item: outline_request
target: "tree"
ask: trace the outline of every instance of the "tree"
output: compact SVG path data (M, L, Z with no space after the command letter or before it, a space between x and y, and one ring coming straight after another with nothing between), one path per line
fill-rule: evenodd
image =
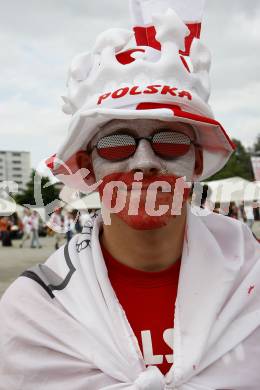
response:
M35 189L34 180L36 172L35 170L32 170L31 176L29 181L26 186L26 189L24 190L20 193L15 195L15 199L18 204L28 204L32 205L32 206L36 204L35 195ZM40 189L41 191L43 202L45 206L57 199L59 199L59 190L54 186L56 185L49 185L51 180L47 177L43 176L41 178L40 187L38 190Z
M257 137L257 139L253 147L253 151L256 152L260 152L260 133Z
M254 180L249 152L245 148L239 140L233 139L232 142L236 145L236 149L227 163L222 170L212 176L207 180L218 180L238 176L250 181ZM259 141L260 143L260 136Z

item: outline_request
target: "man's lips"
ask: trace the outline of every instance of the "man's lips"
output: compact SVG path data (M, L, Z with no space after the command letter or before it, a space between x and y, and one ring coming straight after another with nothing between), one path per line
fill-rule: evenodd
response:
M107 184L111 182L117 182L116 187L120 190L125 191L145 190L156 188L159 192L159 190L163 190L164 187L169 189L169 184L171 187L171 189L174 189L176 182L176 180L181 179L177 176L171 175L159 175L145 176L140 180L136 180L133 173L126 173L118 172L120 173L115 173L108 175L103 178L103 182L100 187L103 188ZM155 182L157 186L149 187L154 184ZM120 182L123 184L120 186Z
M155 188L151 188L150 185L142 185L142 187L140 188L132 187L134 186L120 187L117 189L120 191L125 191L129 192L134 191L152 191L163 191L164 186L162 185L160 185Z
M177 212L182 206L184 201L188 198L189 192L189 188L185 188L185 181L183 177L179 177L172 175L158 175L144 176L142 173L138 172L139 175L131 173L118 172L105 176L99 188L101 202L110 213L116 214L132 226L139 226L139 228L145 226L146 229L162 226L166 223L165 221L176 207L173 208L174 202L177 202ZM158 215L158 209L164 207L163 215ZM178 196L182 193L182 197Z

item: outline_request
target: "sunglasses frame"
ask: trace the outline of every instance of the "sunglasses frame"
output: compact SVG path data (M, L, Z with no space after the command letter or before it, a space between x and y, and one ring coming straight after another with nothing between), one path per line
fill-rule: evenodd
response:
M155 154L156 155L166 160L172 160L181 156L169 157L164 157L156 152L153 148L153 143L152 141L155 135L162 133L168 132L169 133L176 133L184 135L188 137L190 141L190 142L189 146L193 145L196 147L200 148L200 145L195 142L195 140L192 140L187 134L183 133L180 131L170 131L163 129L161 130L156 132L149 136L145 137L139 137L132 134L130 134L126 132L117 132L105 135L98 140L97 143L90 148L86 149L89 154L95 149L97 149L97 153L99 154L98 143L104 138L114 135L126 135L132 137L135 141L136 148L135 148L134 152L127 157L119 159L110 160L105 158L103 156L99 156L111 162L116 161L122 161L127 159L134 155L138 147L140 141L144 139L145 140L147 140L150 144L152 149Z

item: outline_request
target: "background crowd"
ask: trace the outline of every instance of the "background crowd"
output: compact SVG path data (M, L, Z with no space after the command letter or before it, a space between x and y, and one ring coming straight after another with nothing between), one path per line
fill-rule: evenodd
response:
M70 212L58 209L53 212L48 222L44 221L36 210L25 209L21 218L16 212L9 216L0 216L0 239L3 246L12 246L12 240L16 239L20 240L20 248L26 247L35 248L41 248L42 245L40 237L44 237L48 236L53 237L55 250L66 240L68 242L74 234L79 233L86 222L90 217L90 213L94 210L89 210L83 213L76 210ZM247 205L243 202L239 205L234 202L230 202L228 210L221 209L221 205L216 202L214 212L219 213L223 213L231 217L239 220L245 223L252 229L254 222L260 220L259 208L251 205ZM207 208L207 201L203 197L200 207Z
M69 241L73 235L81 231L83 226L89 217L90 209L88 213L80 213L76 210L69 212L59 209L53 212L48 222L43 221L36 210L25 209L21 217L20 218L16 212L9 216L0 216L0 239L2 243L2 246L12 246L12 240L16 239L20 240L20 248L26 247L35 248L41 248L42 245L40 237L50 236L54 238L54 246L57 250L63 240Z

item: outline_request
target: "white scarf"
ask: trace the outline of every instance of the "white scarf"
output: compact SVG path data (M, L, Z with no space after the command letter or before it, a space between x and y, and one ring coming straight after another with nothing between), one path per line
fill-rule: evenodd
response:
M157 367L146 368L136 339L109 281L99 242L99 233L102 223L101 216L95 217L87 224L82 233L74 237L65 248L61 248L50 257L44 265L32 271L39 275L42 285L24 277L18 278L3 297L0 306L0 390L58 390L98 390L159 390L163 389L190 390L217 390L221 389L244 390L260 390L260 349L258 344L260 339L260 247L246 226L224 216L213 214L204 217L195 215L189 210L187 222L187 232L184 245L174 320L174 363L165 378Z

